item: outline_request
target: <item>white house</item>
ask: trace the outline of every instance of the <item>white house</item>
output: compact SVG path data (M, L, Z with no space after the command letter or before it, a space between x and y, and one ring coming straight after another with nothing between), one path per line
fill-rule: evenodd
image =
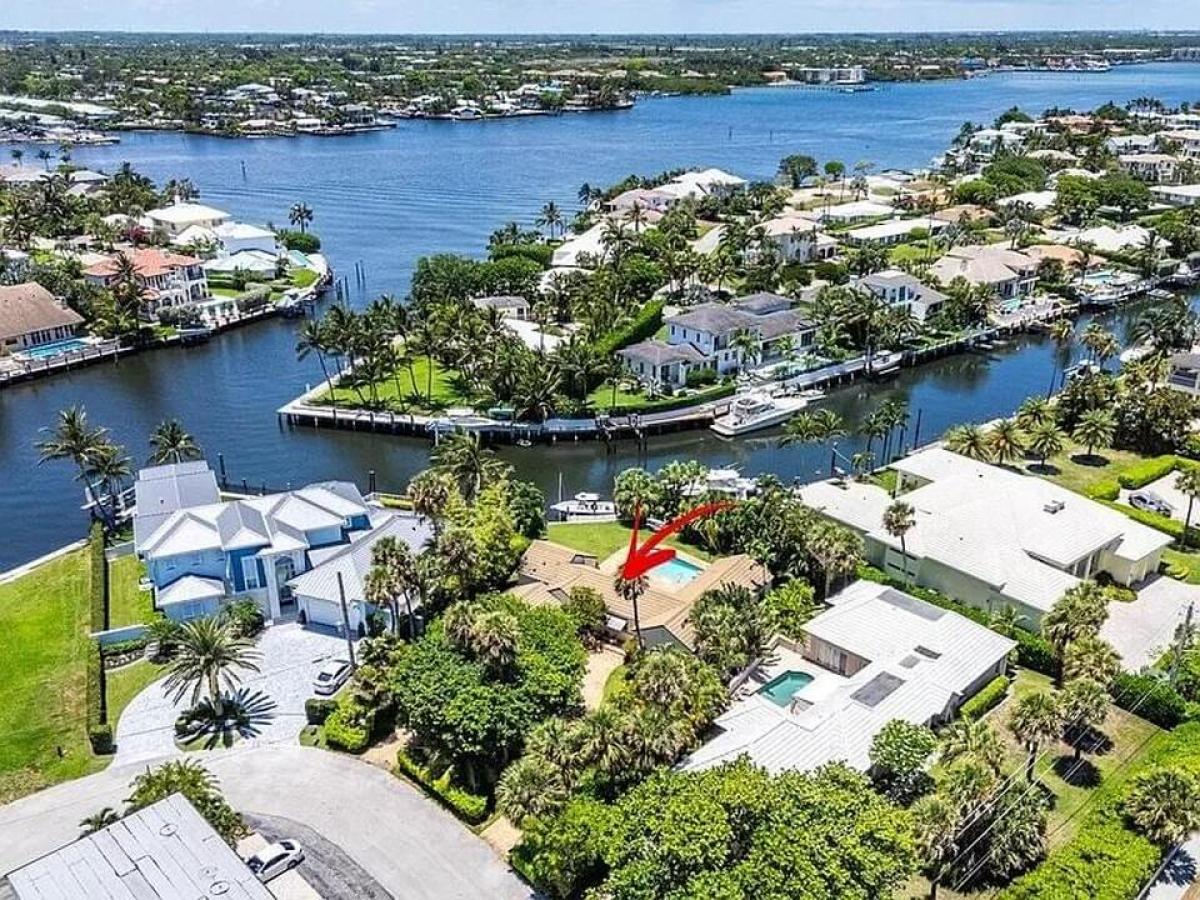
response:
M1159 185L1153 186L1149 189L1161 201L1176 206L1190 206L1200 203L1200 184L1187 184L1185 185Z
M1180 161L1173 155L1161 153L1139 153L1137 154L1123 154L1119 156L1119 164L1124 171L1133 176L1154 184L1164 184L1173 182L1176 178Z
M0 356L15 353L71 338L84 321L83 317L59 301L43 286L33 281L21 284L0 286Z
M226 253L231 254L251 250L278 255L279 246L274 232L251 224L230 221L217 225L212 231Z
M962 278L972 284L988 286L995 292L1004 308L1011 309L1018 306L1035 292L1037 280L1038 261L1018 251L997 245L973 245L954 248L932 265L929 273L943 285L950 285L956 278Z
M805 263L833 258L837 253L840 245L836 239L821 231L815 218L793 213L776 217L766 222L761 226L766 242L777 252L780 258L787 262Z
M925 285L918 279L899 269L889 269L860 278L857 285L869 290L878 297L894 308L902 308L911 313L918 321L923 322L940 310L948 298L943 294Z
M899 541L883 528L883 513L894 500L885 489L859 482L820 482L801 488L802 501L864 535L866 558L896 578L907 577L967 604L995 613L1011 606L1026 617L1026 627L1037 628L1041 618L1067 590L1082 580L1104 573L1120 584L1136 586L1157 570L1162 552L1172 538L1101 504L1043 479L971 459L933 446L897 461L892 467L900 474L902 499L915 510L915 523L905 536L905 557Z
M148 211L144 217L148 227L165 232L169 236L174 236L195 225L213 229L230 219L230 215L225 212L202 204L178 201L168 206Z
M736 335L742 332L751 332L759 342L758 360L775 358L790 341L792 351L801 351L812 346L815 340L816 325L792 308L792 303L788 298L768 293L760 293L741 298L732 304L709 303L695 306L665 320L668 327L667 342L673 345L689 344L696 348L721 375L741 368L745 364L744 353L733 346Z
M858 200L833 205L819 211L821 220L841 224L846 224L873 219L894 216L895 209L890 205L872 200Z
M161 250L154 247L145 247L121 252L84 268L85 279L106 288L116 281L120 273L121 257L127 258L132 264L136 279L142 290L143 307L152 313L163 308L201 302L210 298L211 294L202 260L191 256Z
M869 752L875 735L888 723L897 719L924 726L948 721L964 702L1007 669L1007 656L1016 643L967 618L881 584L860 580L829 599L830 607L806 623L803 643L776 638L762 659L743 676L730 707L716 719L711 737L684 761L683 768L698 771L745 756L770 772L807 771L838 760L865 772L870 766Z
M847 243L856 246L870 245L881 246L891 246L908 241L914 232L923 231L934 234L948 227L948 223L936 218L927 217L921 218L894 219L849 230L843 236Z

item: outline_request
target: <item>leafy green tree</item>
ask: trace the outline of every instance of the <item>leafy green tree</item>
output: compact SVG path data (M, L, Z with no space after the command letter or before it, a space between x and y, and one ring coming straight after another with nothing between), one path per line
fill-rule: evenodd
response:
M211 773L193 760L176 760L146 770L134 778L132 794L127 798L127 812L137 811L180 792L230 846L235 846L238 840L247 834L248 830L240 815L227 803L220 791L218 783Z
M536 886L558 900L579 897L586 890L600 883L607 871L602 856L608 833L616 814L614 808L591 797L577 796L572 799L559 814L551 817L527 819L523 827L522 840L513 853L523 862L522 870L528 873Z
M768 591L762 600L762 614L765 628L771 633L777 633L793 640L802 640L804 636L804 625L820 611L812 585L801 579L793 578Z
M605 632L606 608L602 596L592 587L577 585L570 588L561 608L575 621L579 634L592 640L598 640Z
M897 719L887 723L873 738L869 753L876 784L887 796L897 803L906 804L925 790L931 782L925 768L938 742L932 731L925 726L915 725L905 720Z

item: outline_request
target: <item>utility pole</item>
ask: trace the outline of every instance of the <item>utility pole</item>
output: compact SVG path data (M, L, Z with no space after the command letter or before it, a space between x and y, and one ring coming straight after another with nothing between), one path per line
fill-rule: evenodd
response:
M1170 673L1170 684L1174 687L1176 680L1179 666L1183 655L1190 640L1194 607L1194 603L1189 603L1183 625L1177 629L1175 651L1173 655Z
M354 651L353 640L353 635L350 626L347 603L345 593L342 573L339 570L337 577L343 625L347 642L349 659L352 672L357 669Z

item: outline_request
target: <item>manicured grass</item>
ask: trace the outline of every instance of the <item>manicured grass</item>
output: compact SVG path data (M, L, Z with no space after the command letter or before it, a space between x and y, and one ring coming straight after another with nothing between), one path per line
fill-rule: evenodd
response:
M893 469L881 469L871 474L869 481L882 488L890 494L894 494L896 490L899 478L899 473Z
M607 382L598 386L589 393L587 399L594 409L602 411L615 406L625 407L638 405L648 401L646 395L640 391L631 392L619 387L615 393L615 401L612 385Z
M602 697L602 703L606 703L626 690L627 690L627 667L623 664L612 670L606 680L603 688Z
M215 296L229 298L238 298L243 292L231 287L210 286L210 291Z
M1093 458L1088 456L1086 448L1069 441L1064 452L1047 460L1049 471L1042 472L1035 461L1031 461L1033 474L1042 475L1071 490L1086 494L1088 487L1100 481L1116 479L1122 471L1131 465L1143 461L1145 457L1129 451L1110 449L1095 449Z
M292 286L303 289L310 286L316 282L319 277L318 273L310 269L304 268L293 268L290 273L290 281Z
M629 547L631 529L619 522L606 522L596 523L584 522L580 523L553 523L548 526L548 535L550 540L582 552L594 555L601 561L618 550ZM705 561L710 561L714 556L702 548L681 542L673 536L664 541L666 545ZM650 533L642 531L638 540L643 541Z
M896 265L906 262L915 263L938 258L939 253L936 249L932 253L922 244L905 243L892 247L888 252L889 263Z
M1185 552L1169 546L1162 551L1162 560L1171 576L1190 584L1200 584L1200 552L1195 551Z
M154 663L144 659L110 671L106 675L106 693L108 717L115 730L121 714L134 697L151 684L166 674L167 665Z
M132 625L149 623L154 617L152 592L139 590L139 581L144 571L144 565L133 555L120 557L109 564L109 628L117 628Z
M1042 747L1043 754L1036 768L1036 775L1056 797L1047 823L1053 847L1069 841L1075 834L1084 817L1073 815L1102 784L1109 789L1120 785L1136 767L1136 762L1124 764L1127 757L1140 745L1161 729L1117 707L1110 707L1108 717L1100 730L1112 745L1083 755L1084 763L1076 768L1073 761L1073 747L1062 742L1052 749ZM1006 726L1015 703L1024 695L1050 689L1053 681L1047 676L1023 669L1015 679L1008 698L987 717L1006 744L1008 770L1022 770L1027 755Z
M5 803L47 785L89 774L104 767L107 762L92 755L86 733L86 660L90 647L89 568L86 548L48 563L14 582L0 585L0 683L3 687L3 699L0 703L0 803Z
M445 369L436 361L432 361L432 393L429 392L430 362L425 356L414 359L411 371L407 366L401 368L394 378L390 376L377 384L377 391L380 404L393 410L419 412L429 408L428 397L432 395L434 407L473 406L472 398L459 392L454 382L457 374L453 370ZM370 402L371 390L365 385L356 390L352 387L339 385L334 392L337 405L348 407L363 407L363 398ZM316 398L318 402L329 403L329 394L327 390Z

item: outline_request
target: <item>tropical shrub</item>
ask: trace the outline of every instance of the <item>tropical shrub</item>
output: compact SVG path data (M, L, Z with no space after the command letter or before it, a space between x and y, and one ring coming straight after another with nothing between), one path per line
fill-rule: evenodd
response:
M297 230L282 229L277 232L278 240L289 250L296 250L306 254L319 251L321 247L321 239L311 231L301 232Z
M400 772L415 782L434 798L445 806L457 816L470 824L478 824L487 818L489 804L488 797L474 794L455 785L452 780L452 768L448 767L439 775L435 775L431 769L414 759L402 749L397 752L397 767Z
M1121 486L1116 479L1106 478L1108 479L1102 479L1087 486L1084 492L1086 496L1094 500L1115 501L1119 498L1120 488Z
M363 708L350 699L339 703L337 708L325 718L324 731L327 744L331 747L353 753L361 753L368 745L370 741L374 716L373 711Z
M1164 728L1172 729L1191 716L1188 703L1167 681L1153 675L1121 672L1114 679L1110 687L1116 705Z
M147 769L133 780L133 793L127 800L130 812L142 809L176 793L181 793L222 837L232 847L249 832L240 815L230 806L221 793L216 779L198 763L190 760L180 760L166 763L152 770Z
M959 712L963 718L972 720L980 718L1003 700L1008 690L1009 681L1006 676L1000 675L991 681L972 697L963 703Z
M305 713L307 723L311 725L323 725L332 713L338 708L339 702L331 698L312 697L305 700Z
M649 301L630 319L599 338L595 345L595 355L600 358L607 359L620 349L653 336L662 325L663 308L666 301L662 298Z

